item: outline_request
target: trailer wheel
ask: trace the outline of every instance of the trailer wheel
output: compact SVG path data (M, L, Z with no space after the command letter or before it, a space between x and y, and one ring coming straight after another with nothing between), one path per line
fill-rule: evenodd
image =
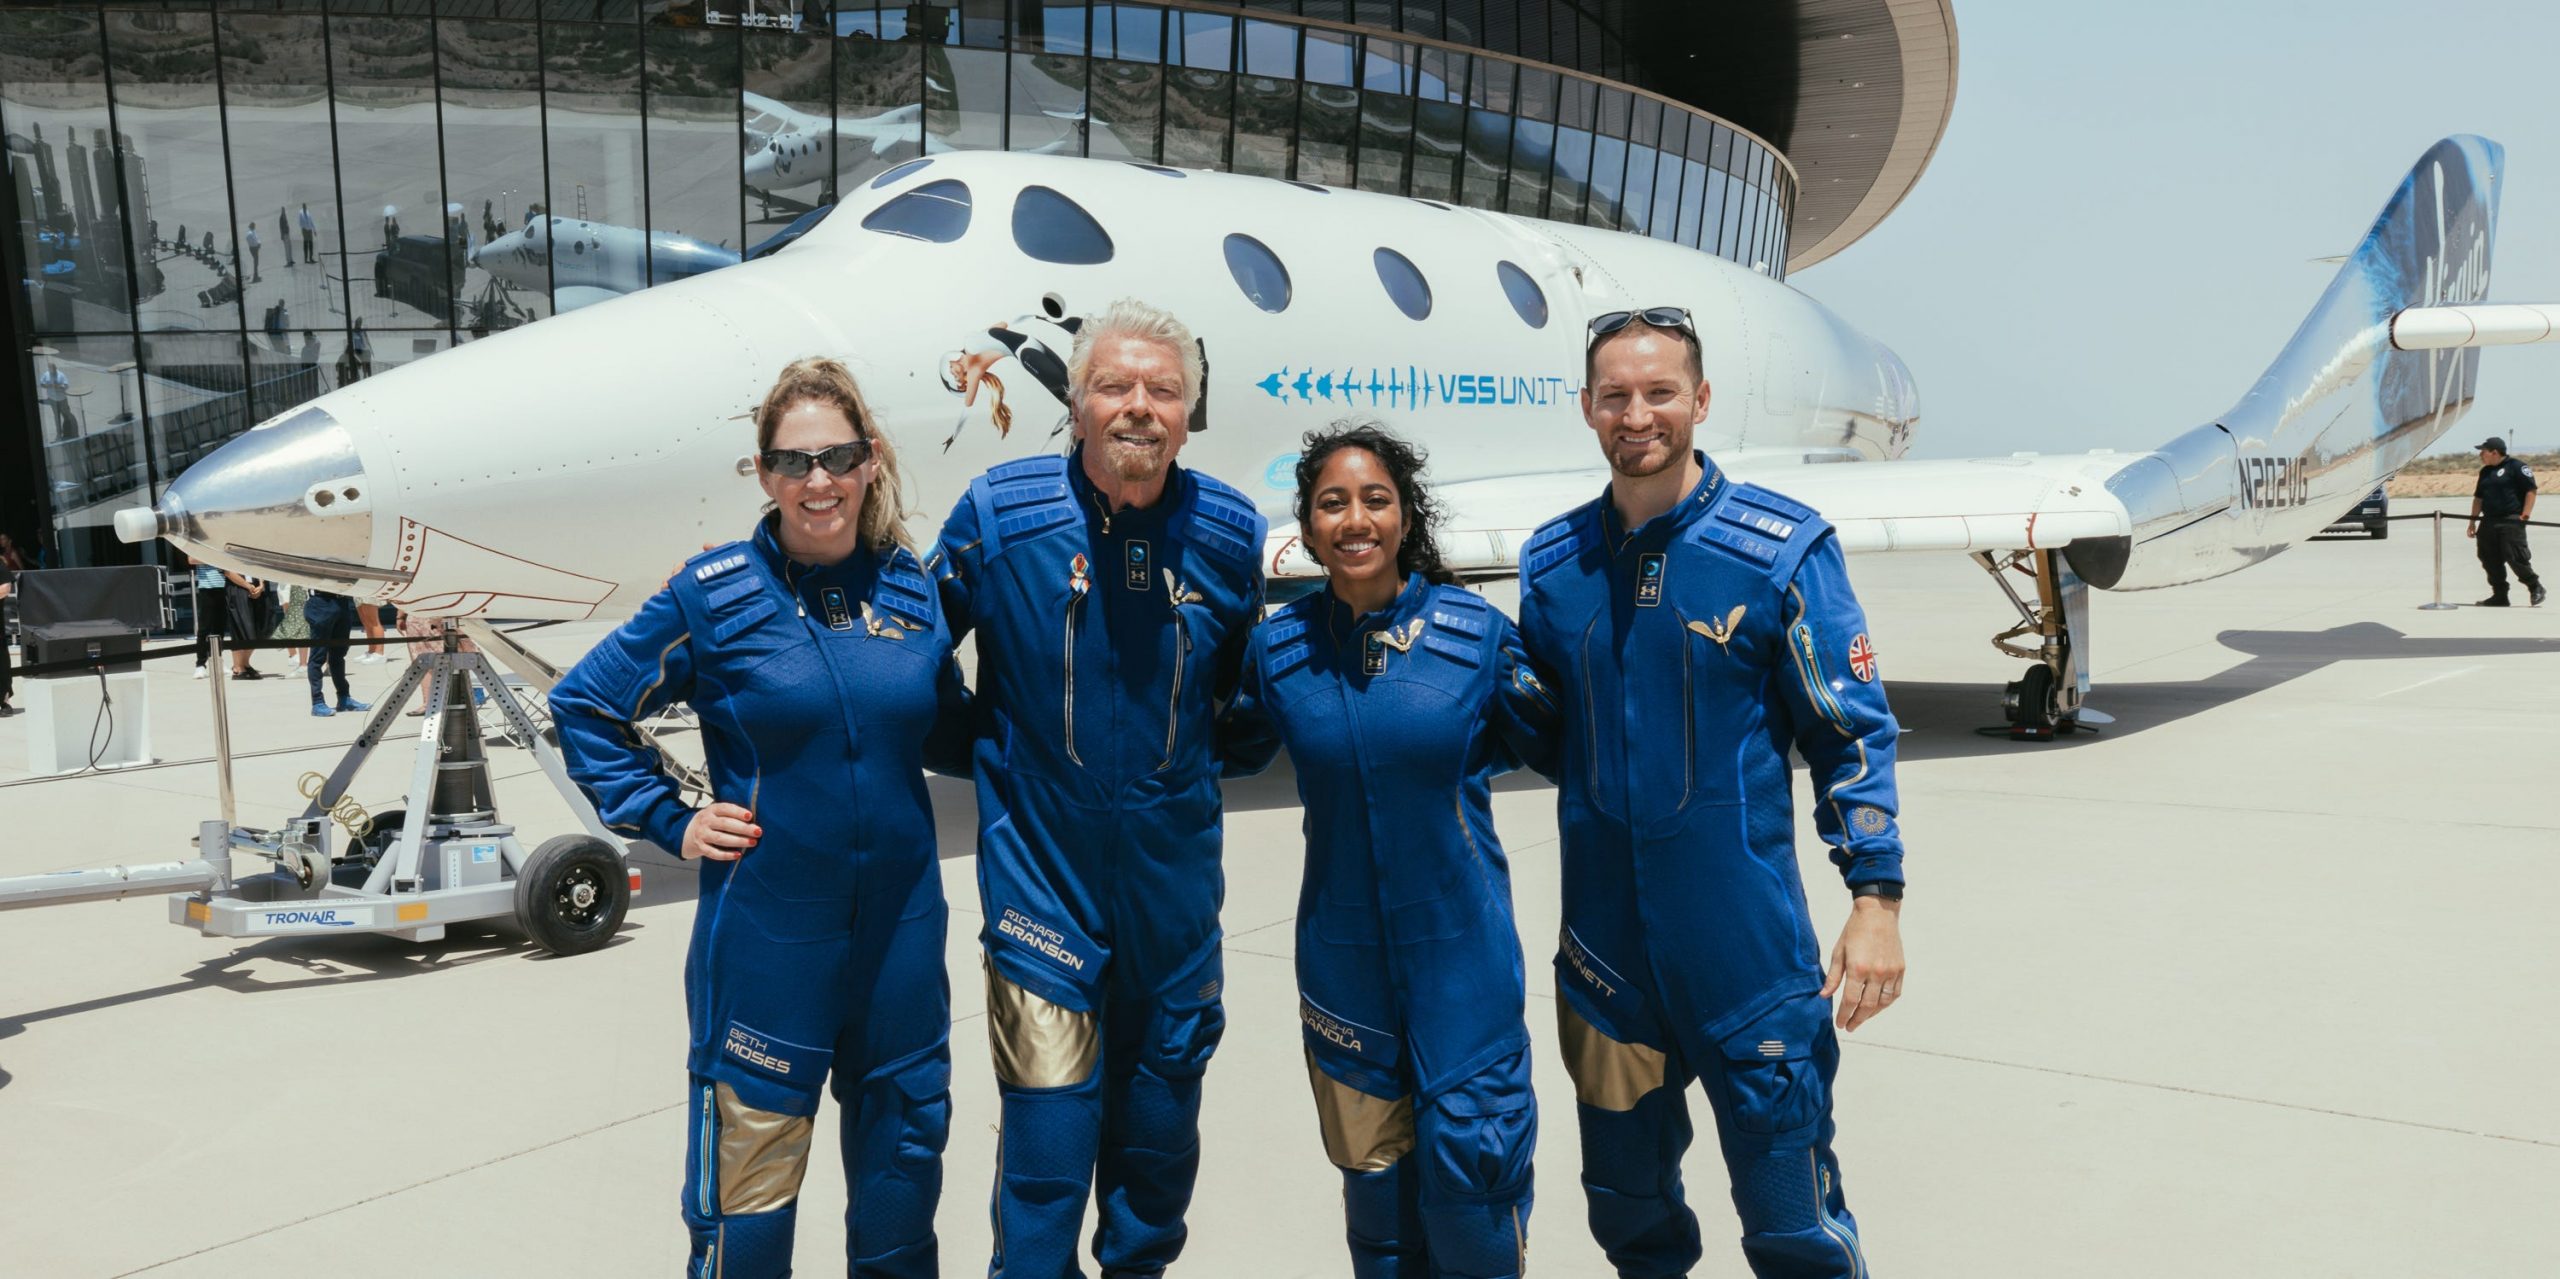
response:
M562 835L545 842L530 858L515 882L515 915L519 924L534 941L555 955L578 955L601 947L620 929L629 906L628 873L619 856L604 842L587 835Z

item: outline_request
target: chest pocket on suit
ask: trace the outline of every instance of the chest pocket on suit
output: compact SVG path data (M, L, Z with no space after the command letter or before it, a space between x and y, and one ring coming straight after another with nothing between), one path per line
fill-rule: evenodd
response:
M1682 669L1685 710L1682 720L1687 792L1684 806L1739 803L1747 797L1737 761L1741 736L1762 730L1771 618L1762 616L1766 605L1738 600L1727 605L1720 599L1692 612L1686 605L1674 613L1682 628Z

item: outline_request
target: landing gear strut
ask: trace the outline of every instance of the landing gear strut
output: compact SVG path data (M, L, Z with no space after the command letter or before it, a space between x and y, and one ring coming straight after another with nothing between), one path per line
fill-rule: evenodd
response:
M2093 725L2104 719L2081 705L2087 689L2087 668L2083 646L2088 626L2088 589L2056 550L1999 552L1975 552L1972 558L1988 572L2019 613L2022 622L1994 636L1991 644L2003 653L2032 663L2004 692L2004 713L2013 740L2046 740L2081 729L2084 717ZM2012 580L2012 576L2029 578L2035 585L2035 602L2031 605ZM2033 647L2012 641L2032 639Z

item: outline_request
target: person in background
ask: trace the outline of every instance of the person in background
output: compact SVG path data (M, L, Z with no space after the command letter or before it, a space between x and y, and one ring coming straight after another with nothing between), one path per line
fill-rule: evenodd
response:
M268 638L289 644L286 660L289 666L302 666L307 658L306 644L312 633L306 614L306 607L311 594L310 589L297 584L289 587L285 606Z
M373 603L364 603L356 606L356 617L368 641L367 651L355 660L360 664L375 665L385 662L383 641L385 629L379 606Z
M226 626L229 616L227 598L227 575L223 570L190 556L187 561L191 568L195 590L193 608L196 632L194 678L200 680L207 677L208 664L214 639L218 636L228 637Z
M0 532L0 568L15 571L24 571L32 566L13 538L5 532Z
M306 263L316 264L316 222L306 202L300 208L298 215L304 259Z
M316 591L303 595L298 587L296 607L304 611L310 645L305 669L312 696L312 716L325 717L341 712L359 712L371 709L369 704L352 698L347 677L345 651L355 617L353 600L333 592ZM336 698L334 705L324 696L322 682L324 667L334 683Z
M0 718L16 715L17 711L10 703L13 692L13 662L5 622L7 602L14 593L16 569L0 565Z
M229 621L228 636L237 643L244 644L267 631L261 620L268 591L265 583L241 574L222 571L225 580L225 613ZM232 649L232 679L256 680L264 677L251 664L251 649L244 646Z
M2531 562L2526 530L2539 492L2530 465L2509 456L2504 438L2492 436L2477 446L2481 464L2465 535L2476 540L2477 554L2487 576L2492 593L2477 606L2509 607L2508 568L2526 585L2532 606L2543 605L2548 594Z
M249 283L254 284L262 282L262 270L260 265L263 243L254 224L245 227L244 241L250 256L252 271L252 277Z

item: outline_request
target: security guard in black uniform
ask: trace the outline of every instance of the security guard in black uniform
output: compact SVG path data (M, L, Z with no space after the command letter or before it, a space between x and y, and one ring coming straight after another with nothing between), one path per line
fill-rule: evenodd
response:
M2482 463L2465 536L2476 538L2478 555L2489 580L2491 595L2478 603L2480 607L2509 607L2508 567L2525 584L2532 605L2541 606L2548 595L2532 564L2525 531L2536 501L2537 485L2529 465L2509 457L2504 438L2492 436L2477 446Z

